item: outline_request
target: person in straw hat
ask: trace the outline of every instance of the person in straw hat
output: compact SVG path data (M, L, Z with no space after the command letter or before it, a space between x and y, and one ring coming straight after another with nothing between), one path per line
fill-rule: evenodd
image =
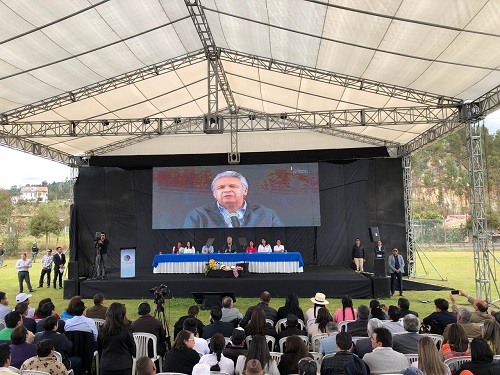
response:
M305 320L306 324L308 320L312 319L316 319L318 310L322 307L329 304L329 303L326 299L326 298L325 294L318 292L317 292L314 297L310 299L314 304L314 306L306 311L306 317L305 315L306 321Z

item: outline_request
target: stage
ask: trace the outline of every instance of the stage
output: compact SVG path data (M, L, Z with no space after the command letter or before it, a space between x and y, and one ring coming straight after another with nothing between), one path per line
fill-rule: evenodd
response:
M161 284L167 285L174 297L181 297L192 298L192 292L234 291L237 297L258 297L263 290L269 291L273 297L286 297L289 293L294 292L300 297L309 297L319 291L324 293L330 298L340 298L345 295L349 295L353 298L372 298L372 280L370 275L357 273L347 267L339 266L304 266L304 272L300 273L278 274L256 274L246 273L240 278L213 278L207 277L202 274L153 274L152 268L138 270L135 278L121 279L118 271L110 272L108 280L93 280L81 278L79 292L83 298L90 299L97 293L102 292L108 299L130 299L151 298L150 289ZM439 290L444 287L405 281L406 290L413 289Z

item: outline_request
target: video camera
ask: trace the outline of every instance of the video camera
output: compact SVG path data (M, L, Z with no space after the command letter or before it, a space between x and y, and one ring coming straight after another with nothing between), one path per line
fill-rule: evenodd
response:
M167 286L163 284L158 285L160 286L156 286L150 289L149 292L154 294L153 295L154 301L156 304L162 304L165 300L166 299L171 299L172 297L172 293L168 287L169 286Z

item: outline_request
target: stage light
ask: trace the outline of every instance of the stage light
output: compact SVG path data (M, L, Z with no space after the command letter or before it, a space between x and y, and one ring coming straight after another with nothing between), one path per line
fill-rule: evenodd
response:
M102 126L106 126L105 127L109 125L109 121L107 120L102 120L101 122Z
M255 114L251 114L248 116L249 120L255 120L256 119L256 115Z
M181 118L179 117L175 117L173 122L176 124L180 124L181 122Z
M143 125L147 125L150 124L150 119L148 118L144 118L142 121Z
M287 119L287 114L285 113L281 113L280 115L280 119L284 120Z

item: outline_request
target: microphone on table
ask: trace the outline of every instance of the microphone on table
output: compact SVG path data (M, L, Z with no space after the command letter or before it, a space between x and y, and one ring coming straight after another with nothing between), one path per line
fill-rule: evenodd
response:
M238 228L240 227L240 223L237 215L235 214L231 215L230 217L233 228Z

